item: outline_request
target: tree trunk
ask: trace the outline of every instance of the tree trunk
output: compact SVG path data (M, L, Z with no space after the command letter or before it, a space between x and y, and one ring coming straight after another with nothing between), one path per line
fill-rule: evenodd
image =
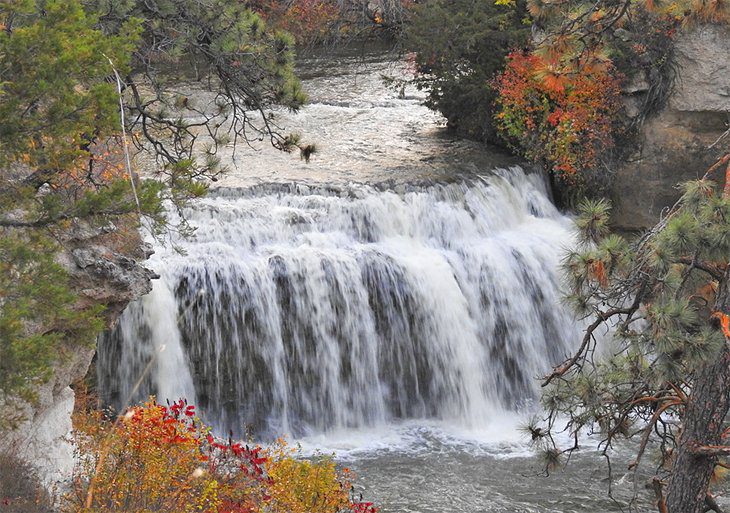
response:
M730 349L727 341L715 359L706 363L697 373L686 407L683 418L683 425L667 490L666 504L668 513L703 513L709 484L717 461L717 455L697 454L695 449L699 446L715 446L724 445L722 438L723 426L730 404ZM718 288L715 304L715 311L730 315L730 266L728 266Z

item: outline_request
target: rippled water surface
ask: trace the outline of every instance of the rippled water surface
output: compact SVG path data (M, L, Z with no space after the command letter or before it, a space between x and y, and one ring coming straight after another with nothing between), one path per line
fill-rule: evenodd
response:
M379 53L355 52L355 55L307 59L300 63L299 69L310 102L296 115L283 111L276 113L276 121L290 131L302 134L304 142L314 142L319 151L308 165L295 154L287 157L264 143L254 143L254 149L241 145L236 151L230 173L221 183L225 186L237 186L271 182L290 181L309 183L344 184L351 181L407 183L413 179L444 178L482 171L516 161L495 151L486 151L475 143L459 140L443 130L444 119L422 105L424 94L409 86L403 92L386 87L382 76L401 78L409 76L407 68L395 55L385 57Z

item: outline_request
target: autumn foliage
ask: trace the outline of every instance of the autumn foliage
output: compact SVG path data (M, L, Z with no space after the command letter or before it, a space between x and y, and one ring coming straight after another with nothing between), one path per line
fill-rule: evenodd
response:
M356 39L364 40L374 36L386 39L399 34L404 22L409 18L410 10L414 3L413 0L387 0L379 2L371 2L364 0L251 0L246 4L263 18L268 25L291 34L299 47L311 47L321 44L342 43Z
M612 132L614 120L619 110L620 82L610 63L598 61L571 69L564 67L559 61L534 53L514 52L509 55L505 71L496 78L498 112L496 116L498 128L511 145L531 160L545 165L558 177L572 184L581 171L598 166L601 153L613 144Z
M331 1L319 0L299 0L292 2L281 2L274 0L270 0L262 3L259 9L263 16L279 28L293 35L299 44L310 44L331 37L342 16L339 6Z
M79 456L72 492L66 496L63 511L69 513L128 512L280 513L333 513L351 511L359 513L376 513L372 503L355 502L351 494L351 475L349 471L339 471L331 458L323 457L307 460L296 457L296 452L280 440L269 448L216 438L197 416L194 407L181 401L166 407L151 401L130 409L115 421L105 420L100 412L81 413L76 416L76 434Z

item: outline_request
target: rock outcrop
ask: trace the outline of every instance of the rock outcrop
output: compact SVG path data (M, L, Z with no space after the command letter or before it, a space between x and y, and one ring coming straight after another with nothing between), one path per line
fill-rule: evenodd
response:
M641 128L639 148L617 172L613 189L614 215L613 223L621 230L640 230L655 225L663 209L674 203L679 196L675 184L701 177L704 172L718 157L724 143L730 142L730 135L725 135L724 140L718 141L730 127L730 26L702 25L683 34L676 42L675 58L678 69L678 80L666 106L657 114L647 119ZM645 91L648 84L636 83L627 93L638 95Z
M91 340L85 345L59 346L51 378L37 389L37 401L33 403L13 401L13 414L21 419L15 430L0 437L0 451L11 453L36 467L43 484L52 491L63 487L63 482L70 476L74 465L73 446L70 439L71 429L71 415L74 405L74 392L69 385L84 378L88 371L95 352L95 341ZM151 247L141 241L135 228L120 228L112 224L96 227L76 220L63 236L62 245L64 249L57 259L70 273L72 282L79 295L78 308L99 304L107 306L104 314L107 325L113 325L128 303L150 291L154 273L140 264L151 254Z

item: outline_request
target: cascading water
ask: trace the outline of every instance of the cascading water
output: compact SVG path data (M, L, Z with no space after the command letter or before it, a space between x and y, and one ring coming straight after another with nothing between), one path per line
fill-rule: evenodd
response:
M286 183L220 191L194 204L184 213L197 230L192 240L175 242L184 252L159 247L150 265L161 274L151 294L129 307L116 330L101 339L98 361L100 387L107 401L121 407L153 355L160 353L133 400L155 393L160 400L184 397L195 400L218 430L239 432L246 425L258 433L310 434L332 429L378 425L397 419L445 419L463 427L477 427L506 412L520 409L536 398L537 377L567 354L576 339L576 324L559 305L559 261L570 238L571 223L552 206L540 177L514 168L451 183L403 187L397 192L360 184L328 189Z
M254 143L222 157L232 170L207 197L192 204L184 214L198 229L193 239L173 241L184 253L159 245L149 265L161 275L151 294L130 306L115 330L100 339L97 373L101 398L118 407L156 392L159 399L187 397L221 433L250 426L260 435L289 433L296 436L306 454L334 449L385 513L585 513L622 511L606 494L604 459L590 450L572 455L570 465L546 478L537 476L544 468L517 427L527 413L538 411L539 377L573 350L581 328L560 305L559 266L565 247L572 243L572 222L553 208L540 175L524 173L508 155L450 136L438 128L444 120L423 106L421 93L408 87L403 95L383 87L382 74L401 75L404 67L377 53L303 61L301 69L311 101L297 115L277 111L277 121L316 143L320 151L309 164ZM614 497L632 498L631 478L613 482ZM626 468L632 449L613 468Z

